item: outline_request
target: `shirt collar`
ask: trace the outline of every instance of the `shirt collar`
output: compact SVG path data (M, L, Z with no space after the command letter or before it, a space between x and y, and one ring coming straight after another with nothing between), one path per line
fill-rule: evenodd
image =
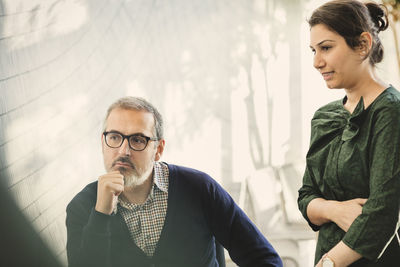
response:
M160 162L156 162L154 163L153 180L155 186L156 186L162 191L166 193L168 193L168 175L165 170L165 163ZM153 192L154 187L154 185L152 190Z

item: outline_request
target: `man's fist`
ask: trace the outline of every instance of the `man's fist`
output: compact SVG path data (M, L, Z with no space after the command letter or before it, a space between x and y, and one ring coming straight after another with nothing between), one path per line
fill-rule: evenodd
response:
M101 176L98 178L97 199L96 203L95 210L102 213L110 215L112 213L117 202L118 196L123 192L124 188L124 176L118 171L113 171Z

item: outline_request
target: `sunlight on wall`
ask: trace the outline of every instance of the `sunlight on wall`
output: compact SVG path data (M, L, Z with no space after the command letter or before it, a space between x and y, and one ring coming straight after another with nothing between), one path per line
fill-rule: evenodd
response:
M193 133L185 138L176 138L183 135L179 132L184 126L186 119L192 115L186 112L187 108L185 97L179 89L179 84L170 83L166 85L166 90L176 93L167 94L164 100L167 105L163 113L166 125L165 131L166 141L166 148L164 153L163 160L173 164L178 164L202 170L207 170L207 173L221 182L221 170L220 155L215 152L223 141L220 137L220 126L218 122L215 118L207 118L203 123L204 127L194 129ZM204 110L199 109L197 112L202 113ZM191 87L187 83L186 87Z
M79 29L87 22L87 12L84 0L66 1L38 1L40 0L22 2L13 0L5 0L3 3L4 8L10 16L4 17L3 28L3 38L10 38L10 42L8 48L12 50L16 50L42 42L46 39L63 35Z

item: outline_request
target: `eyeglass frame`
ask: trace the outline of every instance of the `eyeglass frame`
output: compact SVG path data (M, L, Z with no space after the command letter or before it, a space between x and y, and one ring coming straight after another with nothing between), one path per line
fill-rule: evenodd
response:
M135 151L142 151L146 149L149 142L150 141L159 141L159 138L153 137L149 137L143 134L139 133L137 133L129 135L125 135L117 131L104 131L103 134L105 143L108 147L113 148L120 148L126 139L128 140L128 144L129 148ZM146 142L146 143L143 149L139 150L132 148L129 139L134 136L139 136L145 138ZM110 133L118 134L122 136L122 140L120 145L116 147L114 147L110 146L107 142L107 135Z

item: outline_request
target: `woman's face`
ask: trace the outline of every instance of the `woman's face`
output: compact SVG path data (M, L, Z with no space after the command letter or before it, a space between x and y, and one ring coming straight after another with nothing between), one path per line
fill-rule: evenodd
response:
M314 58L313 65L322 75L326 83L328 88L344 88L348 89L354 87L361 77L363 58L360 53L350 48L343 37L335 32L330 30L323 24L317 24L311 28L310 35L310 47L314 54Z

